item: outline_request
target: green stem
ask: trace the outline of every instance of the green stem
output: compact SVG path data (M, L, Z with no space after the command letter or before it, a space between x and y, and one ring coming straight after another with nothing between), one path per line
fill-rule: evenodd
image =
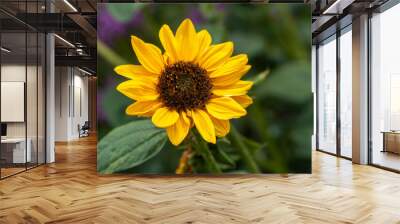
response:
M114 66L120 65L123 64L127 64L128 62L116 53L106 45L102 42L99 39L97 42L97 47L99 54L111 64Z
M249 111L253 116L249 117L255 125L256 128L261 135L261 138L262 136L264 142L268 142L268 150L269 160L274 162L276 165L272 167L275 172L282 172L282 170L287 170L286 165L287 158L286 160L282 158L282 154L278 150L279 148L277 144L276 139L272 137L268 131L268 125L267 120L264 115L261 108L259 104L255 104L250 107Z
M248 148L244 143L241 136L233 125L231 125L231 129L230 133L231 133L228 137L234 147L238 149L238 150L245 162L246 166L250 172L255 173L260 173L260 170L257 164L251 154Z
M211 173L218 174L222 173L217 163L208 146L206 142L197 134L193 133L193 134L195 137L196 144L194 145L198 146L196 148L206 162L208 166L208 168Z

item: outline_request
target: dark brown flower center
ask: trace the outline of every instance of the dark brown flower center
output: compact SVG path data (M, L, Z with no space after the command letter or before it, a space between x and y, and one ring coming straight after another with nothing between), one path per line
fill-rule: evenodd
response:
M206 70L193 63L180 61L170 65L166 66L159 78L158 86L157 86L160 96L161 101L169 108L181 111L188 109L203 108L211 96L211 91L212 85Z

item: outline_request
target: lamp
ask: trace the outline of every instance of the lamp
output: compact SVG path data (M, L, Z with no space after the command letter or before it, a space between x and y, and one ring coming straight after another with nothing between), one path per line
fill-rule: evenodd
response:
M69 6L74 12L78 12L78 10L67 0L63 0L65 4Z
M65 39L60 36L56 34L53 35L58 38L58 39L62 41L66 44L72 47L73 48L75 48L75 45Z
M1 47L1 49L0 47L1 51L3 51L7 53L10 53L12 51L4 47Z

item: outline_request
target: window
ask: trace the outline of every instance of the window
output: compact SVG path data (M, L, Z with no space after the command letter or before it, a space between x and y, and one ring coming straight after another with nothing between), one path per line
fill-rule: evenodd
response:
M332 153L336 153L336 75L337 77L336 68L336 36L333 36L325 42L319 45L318 50L318 89L318 149L324 151Z
M400 5L397 5L381 13L373 15L371 19L371 69L371 97L370 99L371 109L370 113L371 127L370 131L372 144L371 153L371 160L373 164L397 170L400 170L400 76L400 66L398 54L400 51L400 31L397 24L400 20Z
M351 26L349 26L341 32L340 41L340 154L345 157L352 158L352 35Z

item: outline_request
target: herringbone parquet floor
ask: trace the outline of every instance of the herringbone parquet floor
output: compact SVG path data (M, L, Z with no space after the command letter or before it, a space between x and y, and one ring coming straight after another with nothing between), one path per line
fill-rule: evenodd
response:
M313 175L293 175L285 176L277 175L226 177L186 177L182 178L168 177L110 176L101 177L96 174L96 143L94 137L80 141L57 145L57 163L40 167L7 179L0 181L0 223L138 223L165 223L169 224L188 223L336 223L400 223L400 175L368 166L351 165L351 162L318 152L313 152Z

